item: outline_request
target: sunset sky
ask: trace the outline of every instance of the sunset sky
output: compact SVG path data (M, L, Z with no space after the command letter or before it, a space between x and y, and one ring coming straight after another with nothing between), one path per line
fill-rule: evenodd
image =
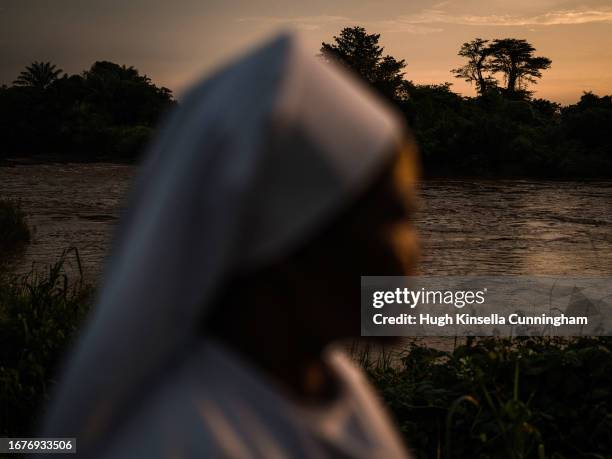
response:
M489 38L525 38L537 48L537 54L549 57L553 63L536 89L538 96L564 103L574 103L585 89L599 94L612 93L612 1L543 0L391 1L348 1L314 0L295 2L268 0L162 1L84 0L0 0L0 83L9 84L24 66L34 60L50 60L69 73L79 72L98 60L107 60L133 66L179 94L190 82L259 40L283 28L299 29L316 54L322 41L328 41L345 26L361 25L371 32L381 33L381 42L389 54L407 61L406 77L417 83L439 83L452 80L454 90L473 95L473 89L450 74L449 70L461 64L462 60L456 54L461 44L476 37Z

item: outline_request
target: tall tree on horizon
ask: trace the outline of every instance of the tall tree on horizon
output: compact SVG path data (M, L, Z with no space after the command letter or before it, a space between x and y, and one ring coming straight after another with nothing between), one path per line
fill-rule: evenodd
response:
M406 83L403 70L406 65L404 60L398 60L390 55L383 55L385 48L379 45L380 34L368 34L365 28L358 26L343 28L338 36L333 37L334 42L330 44L322 42L321 53L325 59L338 62L354 70L373 86L392 99L400 99L405 97Z
M465 42L459 50L458 55L466 58L468 61L464 66L451 70L455 77L463 79L470 84L474 83L476 87L477 92L482 95L486 90L497 86L497 81L492 76L485 73L489 70L489 66L488 59L491 53L488 40L480 38L476 38L469 42Z
M474 83L479 94L483 94L488 90L498 88L500 84L494 75L498 73L502 73L505 86L502 90L511 97L523 97L531 95L527 88L528 83L536 84L538 79L542 77L542 70L548 69L552 62L549 58L534 56L535 49L530 43L523 39L506 38L502 39L496 39L491 42L481 38L475 38L474 40L464 43L460 49L457 55L467 58L467 63L461 67L450 70L457 78L461 78L470 83Z
M31 87L43 90L47 88L58 79L59 75L64 71L61 69L56 67L56 65L49 62L41 62L35 61L28 66L27 65L25 70L21 72L13 84L17 86L27 87Z
M500 72L504 75L505 87L506 92L511 95L521 92L526 92L527 83L537 84L537 79L542 77L541 71L550 68L552 61L547 57L534 56L535 48L528 42L524 39L504 38L506 39L495 39L489 47L491 59L489 66L490 70L495 73Z

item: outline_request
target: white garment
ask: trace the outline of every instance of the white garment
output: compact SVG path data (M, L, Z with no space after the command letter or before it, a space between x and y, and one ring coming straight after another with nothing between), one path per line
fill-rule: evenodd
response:
M193 383L192 377L181 381L172 369L179 367L188 373L196 370L185 366L185 362L194 362L192 352L200 347L202 326L215 294L230 273L280 258L312 235L372 183L405 133L397 115L358 80L318 58L294 35L282 35L198 84L181 101L152 146L134 184L125 215L121 218L96 305L71 357L44 425L46 436L77 436L79 450L86 455L98 450L137 409L165 413L157 404L173 399L168 396L159 400L149 397L161 385L172 387ZM200 396L202 392L195 387L183 397ZM151 406L138 404L146 399Z
M102 451L101 457L112 459L145 458L225 458L248 459L315 458L408 458L407 453L380 403L359 369L341 351L333 350L326 353L326 360L340 387L340 396L328 406L312 408L298 405L283 394L282 389L218 342L207 341L177 369L173 378L162 385L153 396L155 403L144 402L144 408L138 411Z

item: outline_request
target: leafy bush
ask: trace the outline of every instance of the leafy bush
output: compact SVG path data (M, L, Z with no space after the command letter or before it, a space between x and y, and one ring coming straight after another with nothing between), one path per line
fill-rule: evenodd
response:
M0 436L25 436L33 433L37 415L47 399L57 365L86 314L91 288L83 282L82 274L76 283L69 283L64 267L69 251L65 251L57 262L44 273L33 272L21 277L5 274L0 277ZM80 268L78 253L75 249L76 262Z
M499 339L487 338L457 348L450 353L419 346L411 346L399 360L397 365L390 365L387 357L381 362L363 362L366 370L384 397L416 457L422 458L443 457L498 458L597 458L612 457L612 340L608 338L582 338L568 341L540 338Z
M30 230L27 224L25 215L19 203L11 200L0 199L0 263L7 254L14 251L25 244L29 242L31 237Z

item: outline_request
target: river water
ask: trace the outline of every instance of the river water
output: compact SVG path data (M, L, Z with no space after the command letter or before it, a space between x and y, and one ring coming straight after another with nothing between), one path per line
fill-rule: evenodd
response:
M612 276L612 182L502 181L474 180L432 180L421 184L422 207L416 219L420 235L422 251L421 273L432 275L535 275ZM0 197L20 200L30 224L35 230L32 242L14 263L14 269L19 272L28 272L34 263L39 269L56 261L64 249L74 246L78 249L86 277L94 282L101 272L112 234L123 207L123 199L136 170L133 165L95 164L29 165L0 168ZM427 344L444 349L453 348L455 340L447 338L426 338ZM77 269L73 257L68 257L68 272ZM403 349L404 339L396 349Z
M421 184L422 208L417 218L422 246L421 273L431 275L603 275L612 275L612 181L594 182L451 180L433 180ZM113 230L122 209L123 198L136 171L133 165L99 164L59 164L0 167L0 197L20 200L30 223L35 229L33 240L17 262L15 269L22 272L30 269L34 261L39 267L54 262L66 247L78 248L87 277L94 280L100 272Z

